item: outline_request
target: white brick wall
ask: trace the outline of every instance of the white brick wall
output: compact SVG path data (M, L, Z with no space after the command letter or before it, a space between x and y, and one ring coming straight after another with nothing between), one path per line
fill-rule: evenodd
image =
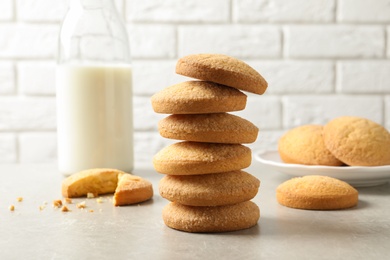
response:
M189 53L206 52L224 53L243 59L264 75L269 83L269 88L263 96L249 94L247 108L237 114L255 123L260 129L258 140L249 146L254 150L275 149L279 137L289 128L308 123L324 123L335 117L343 115L355 115L369 118L390 128L390 0L214 0L115 0L115 4L126 23L130 38L134 73L135 151L136 163L150 163L153 155L164 146L173 142L158 136L156 123L165 116L153 112L150 102L150 96L167 86L189 79L175 74L175 65L178 58ZM55 55L60 22L65 14L70 0L0 0L0 163L56 162L56 153Z

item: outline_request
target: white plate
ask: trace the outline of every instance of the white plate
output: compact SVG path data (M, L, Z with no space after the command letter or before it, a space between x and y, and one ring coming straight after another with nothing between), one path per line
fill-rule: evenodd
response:
M361 167L357 166L343 166L339 167L331 166L314 166L295 164L289 164L282 162L277 151L266 151L255 153L255 159L264 165L277 171L286 174L293 176L320 175L336 178L344 181L356 187L373 186L380 185L390 181L390 166Z

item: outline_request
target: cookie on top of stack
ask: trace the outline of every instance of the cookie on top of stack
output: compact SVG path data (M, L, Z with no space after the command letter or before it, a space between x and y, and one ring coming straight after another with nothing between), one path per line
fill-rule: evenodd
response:
M254 124L245 119L228 113L245 109L247 96L239 90L260 94L264 94L268 84L261 75L246 63L229 56L218 54L196 54L183 57L177 62L176 73L197 79L180 83L167 88L152 96L151 100L153 108L156 113L172 114L158 122L158 128L161 136L180 141L162 149L153 157L153 164L156 171L166 175L161 180L159 186L160 195L171 202L163 209L163 219L166 225L174 229L190 232L221 232L245 229L256 225L260 216L260 211L257 205L250 201L257 193L261 182L252 175L242 170L251 164L251 149L241 144L253 143L257 139L258 129Z

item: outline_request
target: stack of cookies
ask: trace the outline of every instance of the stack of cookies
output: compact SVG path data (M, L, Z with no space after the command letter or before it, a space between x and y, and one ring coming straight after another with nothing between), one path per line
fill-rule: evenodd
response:
M166 175L160 182L159 188L161 196L171 201L163 210L163 219L166 225L175 229L190 232L220 232L244 229L256 225L260 215L259 207L250 200L257 194L260 182L257 178L242 170L251 164L251 150L242 144L251 143L256 140L258 133L258 128L250 122L240 117L226 112L242 110L246 107L246 96L241 90L263 95L267 87L267 83L260 74L244 62L225 55L213 54L198 54L184 57L179 60L176 67L176 73L197 79L177 84L163 90L152 97L152 105L155 112L159 113L172 114L159 122L158 128L161 136L182 141L173 144L163 149L155 155L153 162L155 170Z

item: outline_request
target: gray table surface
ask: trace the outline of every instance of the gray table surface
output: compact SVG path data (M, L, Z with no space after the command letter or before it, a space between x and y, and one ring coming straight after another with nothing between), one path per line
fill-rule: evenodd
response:
M72 211L65 213L52 207L52 200L61 199L60 187L63 178L58 172L55 165L0 165L0 259L384 259L390 255L390 184L373 187L359 188L359 205L353 209L334 211L307 211L288 208L278 204L275 197L275 190L278 185L291 177L264 168L256 161L246 170L261 179L261 186L258 194L253 200L261 208L261 217L257 226L243 231L213 234L195 234L177 231L164 226L161 216L162 209L168 202L158 195L158 182L163 177L151 168L143 167L133 172L152 181L155 193L152 200L135 206L113 207L110 196L105 196L101 204L94 199L75 199L69 207ZM79 210L75 204L86 200L87 209ZM12 213L8 208L12 204L16 207ZM17 202L17 197L24 197L22 202ZM38 209L48 202L43 210Z

